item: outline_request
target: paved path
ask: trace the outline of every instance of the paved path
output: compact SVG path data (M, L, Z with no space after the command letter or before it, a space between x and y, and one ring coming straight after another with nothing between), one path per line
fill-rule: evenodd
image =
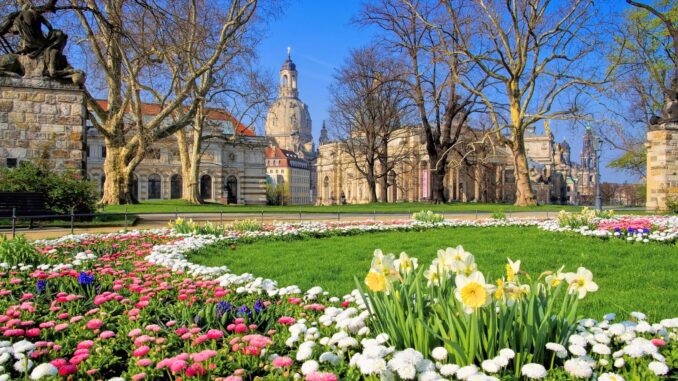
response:
M279 221L295 222L300 221L326 221L395 220L402 219L406 220L411 218L411 214L407 213L304 213L263 213L234 213L178 213L179 217L196 221L205 222L209 221L217 224L230 223L237 220L254 219L269 223ZM176 218L176 213L160 213L156 214L140 214L137 224L130 229L149 229L166 227L168 222ZM17 233L25 235L29 240L57 238L71 233L70 228L44 228L39 230L17 229ZM531 212L516 212L506 213L506 217L535 218L554 218L558 212L529 211ZM491 218L492 214L487 212L470 213L461 212L459 213L444 213L447 219L463 219L470 220ZM104 233L121 231L122 227L86 227L73 229L75 234L88 233ZM1 229L0 234L11 237L11 231Z

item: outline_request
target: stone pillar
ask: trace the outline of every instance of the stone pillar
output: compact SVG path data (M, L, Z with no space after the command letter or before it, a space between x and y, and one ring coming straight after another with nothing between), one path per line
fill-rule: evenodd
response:
M647 192L646 209L654 211L667 211L667 200L673 200L678 202L678 123L665 123L647 133Z
M87 113L85 103L84 91L78 86L49 79L32 79L1 76L0 81L0 166L5 166L8 159L17 159L17 165L21 161L35 161L41 158L49 168L58 171L75 170L86 176L86 138L85 123Z

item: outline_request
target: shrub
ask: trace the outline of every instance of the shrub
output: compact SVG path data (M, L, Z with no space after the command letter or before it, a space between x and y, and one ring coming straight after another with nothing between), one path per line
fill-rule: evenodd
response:
M666 205L668 210L672 213L678 213L678 198L670 197L668 197L666 201Z
M506 215L504 211L502 210L497 211L499 212L495 212L492 214L492 218L496 220L502 220L506 219Z
M248 220L236 221L233 224L233 229L238 232L255 231L259 231L263 230L263 225L260 221L252 219L246 219Z
M188 234L193 233L197 230L197 225L192 219L186 220L180 217L175 220L168 223L168 227L174 230L180 234Z
M479 364L484 360L496 357L503 348L511 348L516 352L514 362L515 369L519 369L524 363L535 362L548 366L554 354L544 351L545 344L550 342L564 344L577 327L577 306L580 298L597 289L588 270L580 267L577 273L545 272L534 280L520 271L520 261L508 261L506 276L496 280L494 284L485 282L485 278L477 269L473 255L460 246L438 251L438 256L427 270L417 268L417 260L402 253L397 260L392 254L386 255L377 250L365 281L367 288L364 300L370 314L373 332L386 332L397 349L413 348L428 357L434 347L442 346L449 352L450 362L462 365Z
M285 205L289 204L290 193L287 185L282 183L278 184L274 184L266 183L266 196L268 205Z
M69 214L72 207L75 213L91 213L95 210L97 198L96 186L93 182L81 179L78 174L73 172L55 173L43 167L27 162L22 162L18 168L0 168L0 192L34 192L41 193L45 196L47 208L58 214Z
M614 210L601 210L603 211L593 210L586 207L577 213L570 213L563 210L562 209L558 216L559 224L562 227L568 227L575 229L585 226L591 229L595 229L597 226L597 220L602 219L608 219L614 216Z
M412 215L412 218L417 221L425 223L439 223L443 221L444 221L444 216L440 214L437 214L429 210L427 211L421 211Z
M6 263L12 266L20 264L29 265L37 265L42 262L39 254L30 242L28 242L22 234L13 239L9 239L4 236L0 236L0 262Z

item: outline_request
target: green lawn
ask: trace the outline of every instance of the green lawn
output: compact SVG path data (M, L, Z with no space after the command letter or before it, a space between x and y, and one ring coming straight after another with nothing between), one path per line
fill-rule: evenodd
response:
M342 295L355 288L354 277L363 278L369 268L373 250L377 248L397 254L404 251L418 259L426 267L435 256L437 249L461 244L467 250L474 254L481 271L493 279L501 275L508 256L513 260L522 260L522 268L534 276L545 270L556 270L562 265L566 265L565 271L575 271L579 265L591 270L600 289L586 298L581 305L580 311L587 316L597 318L608 312L623 314L633 311L643 311L653 318L678 317L678 283L675 278L678 273L678 251L675 244L629 244L621 240L605 241L594 238L545 232L532 228L471 228L435 229L422 232L399 232L371 233L357 236L302 240L286 242L261 242L239 245L235 251L228 248L208 248L190 256L192 261L208 265L226 265L236 274L247 272L278 281L281 286L295 284L305 289L318 285L336 295Z
M506 212L529 211L559 211L564 209L570 211L576 211L582 208L574 206L548 205L529 207L518 207L508 204L455 203L443 204L419 203L382 203L330 206L313 206L309 205L297 206L269 206L247 205L230 205L214 204L192 205L180 200L164 200L162 201L145 201L139 204L131 205L117 205L104 207L100 212L119 213L127 211L131 213L155 213L218 212L231 213L254 212L258 213L262 211L269 213L274 212L335 213L339 211L343 213L411 213L423 210L432 210L438 212L495 212L502 211Z

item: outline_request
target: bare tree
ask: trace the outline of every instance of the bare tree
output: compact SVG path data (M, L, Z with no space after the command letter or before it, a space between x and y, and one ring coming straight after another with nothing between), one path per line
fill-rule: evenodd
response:
M114 204L134 202L130 191L133 171L142 160L147 149L152 143L171 135L191 122L201 102L200 92L195 90L209 88L213 71L224 53L251 22L257 6L257 0L231 0L225 9L220 30L214 44L201 52L206 58L181 78L177 78L167 64L168 60L177 59L183 46L167 46L167 37L177 34L191 22L187 8L181 23L166 10L142 0L110 0L102 3L92 0L70 0L70 5L77 15L81 25L82 36L95 63L101 70L106 82L107 101L104 107L92 96L88 97L87 105L92 115L92 123L103 136L107 151L104 169L106 176L101 204ZM149 119L144 112L144 99L158 99L162 99L158 113ZM181 118L172 121L170 116L180 108L189 109ZM217 3L205 2L203 6L217 10ZM198 0L189 3L198 4Z
M401 155L399 147L389 147L391 142L398 137L396 132L407 112L406 93L397 61L382 54L377 47L372 46L353 51L343 66L338 69L334 82L330 89L332 100L331 112L332 116L332 126L340 140L342 151L349 155L356 169L366 180L370 195L370 202L387 201L388 176ZM381 198L377 194L377 182L381 185Z
M220 120L227 116L222 111L213 109L215 105L226 107L228 102L233 108L244 100L251 103L242 111L248 115L263 99L254 99L253 94L260 95L261 84L251 66L254 59L254 49L258 43L256 29L252 26L236 30L216 62L206 71L198 77L197 85L192 88L186 102L196 105L191 123L185 127L177 130L176 135L182 175L182 198L188 202L197 204L202 202L199 186L200 163L205 149L203 142L212 139L235 141L235 134L242 133L241 123L235 118L229 121L233 129L233 135L225 134L221 123L215 123L211 118L220 113ZM169 4L165 11L165 16L178 26L171 34L160 35L161 46L170 76L176 92L189 85L186 81L191 81L201 67L212 59L211 47L219 44L220 30L224 24L228 22L231 15L215 7L213 3L200 2L193 0L180 0ZM186 107L179 107L170 115L176 124L194 109ZM166 94L149 88L157 103L164 103Z
M577 96L585 89L601 83L602 76L586 60L594 53L596 42L591 28L595 14L591 0L576 0L558 3L548 0L475 0L471 1L445 0L444 4L457 40L458 53L475 63L478 70L491 78L491 85L481 89L468 82L459 82L466 90L478 96L486 106L498 140L512 150L516 182L516 205L524 206L537 204L530 182L529 171L524 142L524 134L527 127L543 119L568 119L577 116Z
M415 105L422 128L430 164L430 178L431 182L430 199L436 203L445 202L444 187L444 179L448 170L449 156L457 144L463 129L470 115L477 110L477 95L464 90L460 85L460 81L469 81L479 88L484 87L487 76L469 78L471 62L460 60L458 54L449 55L444 52L457 52L458 37L434 26L439 25L443 10L437 1L430 0L374 0L365 6L360 16L360 23L379 27L384 33L383 46L401 54L405 57L407 73L407 84L410 98Z

